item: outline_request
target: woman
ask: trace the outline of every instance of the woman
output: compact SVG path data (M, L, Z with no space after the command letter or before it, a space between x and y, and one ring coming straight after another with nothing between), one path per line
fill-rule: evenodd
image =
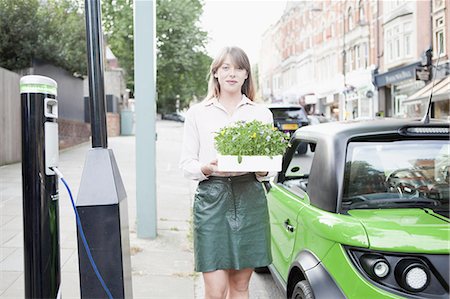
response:
M268 178L268 173L237 173L219 172L217 168L216 151L214 145L214 136L220 129L237 121L259 120L265 123L273 124L273 117L270 110L253 102L255 93L249 60L244 51L236 47L226 47L210 66L208 95L204 101L193 106L186 112L182 155L180 163L186 177L200 181L195 195L193 212L194 222L194 240L195 270L203 273L205 288L205 298L249 298L248 287L253 268L266 266L271 263L269 220L265 195L261 181Z

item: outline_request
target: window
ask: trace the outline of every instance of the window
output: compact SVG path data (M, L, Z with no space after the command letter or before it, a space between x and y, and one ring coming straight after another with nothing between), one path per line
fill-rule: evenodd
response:
M404 56L407 57L412 55L411 45L412 27L412 23L410 22L406 22L408 23L404 23L403 30L404 31L403 36L404 42L403 40L404 48Z
M294 193L301 194L307 191L308 183L308 178L311 171L312 163L314 159L315 154L317 145L316 143L310 143L307 141L298 142L296 139L293 145L296 149L296 153L289 162L289 165L286 170L286 179L283 183L284 186L290 189Z
M436 42L437 46L436 48L436 52L440 55L446 52L444 51L445 43L445 39L444 32L445 31L441 30L437 32L436 33Z
M434 35L433 37L434 41L433 40L434 46L434 51L433 51L435 56L440 55L445 55L446 51L445 46L446 41L445 40L445 21L443 16L436 18L435 22Z
M403 23L398 22L393 26L386 28L385 35L385 46L386 54L385 58L387 63L400 62L405 59L411 58L413 54L414 50L413 32L412 21L401 22Z
M449 174L448 154L449 146L448 141L423 139L419 142L402 140L398 141L364 142L349 142L345 166L344 181L344 191L342 203L342 209L398 208L425 207L432 209L438 208L448 212L449 192L448 193Z
M365 23L365 18L366 18L364 9L364 5L362 1L359 1L359 22L361 23Z
M347 73L351 71L352 69L352 65L353 61L352 56L352 49L348 49L345 54L345 69Z
M394 45L393 43L394 49L394 58L400 58L401 54L400 53L400 41L399 30L399 26L395 26L393 31L394 37Z
M404 117L405 115L405 108L403 102L403 101L407 99L407 96L405 95L398 95L394 97L394 116Z
M393 54L392 37L392 31L393 30L390 29L386 30L386 48L388 61L392 61L393 59Z
M362 56L363 60L363 67L364 69L368 67L369 58L368 47L368 43L364 43L363 45L363 49L362 53L363 57Z
M348 10L348 31L352 30L354 26L353 14L351 6Z
M433 3L434 1L433 6L434 10L436 10L442 7L444 3L444 1L442 0L434 0Z
M361 46L357 45L354 50L355 54L355 69L360 69L361 65L361 58L360 47Z

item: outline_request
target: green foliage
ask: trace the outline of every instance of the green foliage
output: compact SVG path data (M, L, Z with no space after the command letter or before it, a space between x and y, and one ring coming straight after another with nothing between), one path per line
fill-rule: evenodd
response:
M207 89L207 82L206 77L212 59L206 54L204 45L206 41L207 34L198 27L198 22L203 10L201 1L197 0L185 1L187 0L157 0L156 10L157 16L156 28L157 40L157 85L158 101L157 103L159 111L174 111L176 100L178 94L180 101L180 108L187 106L190 101L195 98L202 98L206 95Z
M81 0L49 0L45 1L33 0L0 0L0 65L5 68L15 70L32 66L33 59L38 59L50 62L71 72L86 74L87 67L84 17L81 8Z
M133 0L104 0L102 3L102 19L104 34L106 37L107 43L118 60L121 68L125 69L127 86L129 89L134 90L134 39L133 16Z
M257 155L268 156L282 155L288 146L289 134L285 133L279 131L270 124L263 124L262 122L254 120L250 122L239 121L230 126L221 129L215 136L215 145L218 152L222 155L235 155L239 156L248 155L253 156Z

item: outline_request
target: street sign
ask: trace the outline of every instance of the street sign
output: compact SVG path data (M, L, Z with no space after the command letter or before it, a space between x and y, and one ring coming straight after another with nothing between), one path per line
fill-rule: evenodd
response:
M420 67L416 67L416 80L427 81L431 80L430 79L430 72L426 67L422 67L418 66Z

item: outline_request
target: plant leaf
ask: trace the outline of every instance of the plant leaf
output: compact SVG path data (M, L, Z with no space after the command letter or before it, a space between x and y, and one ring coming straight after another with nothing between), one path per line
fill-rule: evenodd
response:
M242 156L240 155L238 155L238 163L241 164L242 162Z

